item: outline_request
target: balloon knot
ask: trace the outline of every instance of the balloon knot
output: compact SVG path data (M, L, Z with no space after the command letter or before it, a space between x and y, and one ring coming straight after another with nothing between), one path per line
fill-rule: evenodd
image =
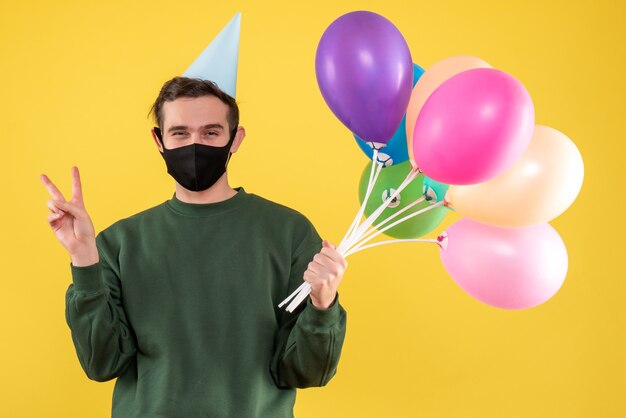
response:
M380 150L388 145L385 143L371 142L367 142L367 143L373 151L374 150Z
M448 235L446 231L443 231L437 238L437 243L441 249L442 250L444 251L447 250L448 244Z

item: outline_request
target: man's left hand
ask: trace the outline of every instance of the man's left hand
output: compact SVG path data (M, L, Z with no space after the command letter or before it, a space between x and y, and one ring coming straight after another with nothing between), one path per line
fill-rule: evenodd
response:
M319 309L326 309L331 306L336 296L338 287L347 266L347 262L343 256L338 252L333 244L324 239L322 248L319 253L315 255L304 274L304 280L310 284L312 288L310 295L312 304Z

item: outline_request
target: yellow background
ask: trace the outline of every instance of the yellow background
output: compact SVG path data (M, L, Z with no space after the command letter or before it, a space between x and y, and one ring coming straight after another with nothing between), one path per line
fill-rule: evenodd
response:
M375 248L353 256L339 291L349 315L347 338L338 373L326 388L299 391L295 412L300 417L626 417L626 320L624 272L624 132L626 2L620 1L332 1L60 1L4 1L0 7L0 90L1 272L0 417L108 417L114 382L99 383L88 380L79 366L64 315L64 293L70 282L69 258L46 223L48 194L37 176L45 172L70 199L70 166L76 165L81 169L86 205L98 232L117 220L170 199L175 186L149 134L148 110L165 80L182 73L237 11L243 12L237 96L248 137L230 164L230 183L302 211L326 238L339 242L357 210L357 183L366 160L349 133L326 106L317 86L314 68L315 51L323 31L336 17L353 10L372 10L388 18L400 29L410 46L414 62L425 68L446 57L462 54L475 55L521 80L534 100L537 122L561 130L577 144L585 162L585 182L577 201L552 223L567 244L570 266L564 286L550 301L531 310L509 311L489 307L467 296L445 272L434 245L408 244ZM459 218L451 213L434 234Z

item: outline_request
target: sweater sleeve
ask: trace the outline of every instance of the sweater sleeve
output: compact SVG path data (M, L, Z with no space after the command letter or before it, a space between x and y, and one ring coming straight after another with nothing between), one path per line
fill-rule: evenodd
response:
M66 321L71 331L72 338L80 364L90 379L101 382L111 380L121 374L136 355L136 343L121 303L121 283L118 275L114 270L99 245L100 262L89 266L75 266L70 263L73 282L66 291Z
M337 297L331 306L325 310L317 309L308 297L292 314L282 309L279 315L281 323L276 339L275 350L271 366L271 374L277 386L283 388L302 388L326 385L336 373L337 368L346 331L346 312L340 304ZM318 238L313 240L313 245L310 238L304 249L295 256L292 265L290 279L289 294L303 282L303 274L312 258L321 248L321 240L313 229L312 236Z

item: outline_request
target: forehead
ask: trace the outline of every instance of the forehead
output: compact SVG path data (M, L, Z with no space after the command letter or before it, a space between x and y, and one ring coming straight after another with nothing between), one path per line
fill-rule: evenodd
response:
M215 96L203 96L195 98L183 97L170 101L165 102L162 107L163 121L163 128L166 129L170 126L181 125L193 127L213 123L220 123L227 127L227 120L228 106Z

